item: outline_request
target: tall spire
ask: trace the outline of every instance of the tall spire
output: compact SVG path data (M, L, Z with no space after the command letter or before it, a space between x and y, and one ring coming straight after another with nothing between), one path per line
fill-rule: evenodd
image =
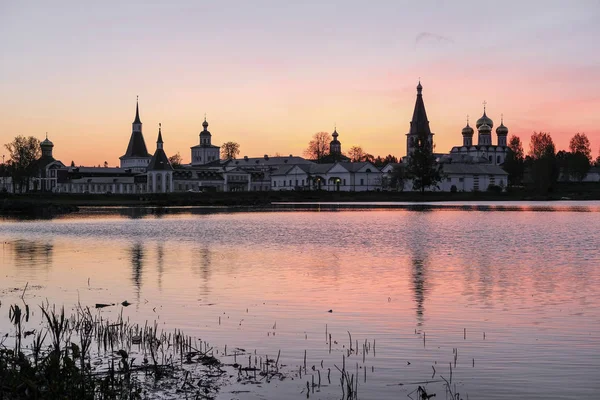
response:
M161 131L161 123L159 123L159 131L158 136L157 143L161 143L161 144L163 143Z
M431 131L429 125L425 108L422 95L422 86L419 79L419 83L417 87L417 97L414 109L412 120L410 123L410 130L409 134L415 135L416 134L420 134L431 135Z
M136 114L135 119L133 123L136 124L141 124L141 121L139 115L139 96L136 96Z

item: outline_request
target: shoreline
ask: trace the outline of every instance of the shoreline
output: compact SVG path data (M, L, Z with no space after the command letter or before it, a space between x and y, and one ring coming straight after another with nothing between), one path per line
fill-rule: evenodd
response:
M462 192L458 193L436 192L417 193L413 192L348 192L302 191L236 192L201 193L138 194L134 195L74 194L35 193L27 194L0 194L0 215L24 215L44 218L78 211L80 207L203 207L226 208L272 208L274 204L297 203L341 203L354 204L380 202L385 203L396 202L413 203L417 205L421 203L486 201L495 202L530 201L558 201L562 200L585 201L600 200L600 185L565 187L561 190L545 194L539 194L521 190L501 193L483 192Z

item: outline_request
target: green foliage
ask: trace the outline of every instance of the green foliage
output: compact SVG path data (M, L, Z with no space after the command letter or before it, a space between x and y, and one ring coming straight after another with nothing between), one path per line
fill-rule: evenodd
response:
M432 146L427 135L422 135L417 139L413 148L413 152L410 154L406 170L407 176L413 181L413 190L420 190L423 194L425 189L431 187L438 187L438 183L442 180L443 173L441 164L438 165L434 156Z

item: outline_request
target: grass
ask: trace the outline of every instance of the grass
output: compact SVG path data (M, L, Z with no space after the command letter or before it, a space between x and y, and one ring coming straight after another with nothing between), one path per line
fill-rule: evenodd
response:
M78 306L73 315L67 316L63 307L59 310L46 304L41 306L42 319L41 328L27 331L23 325L29 320L29 307L22 308L18 305L10 305L9 317L14 329L14 343L10 346L8 334L0 339L0 400L9 399L144 399L159 391L166 398L213 398L219 390L219 380L225 373L220 362L211 353L205 343L205 352L194 347L203 347L179 331L167 333L158 331L156 324L141 326L124 321L121 315L114 323L104 319L99 315L94 315L90 309Z

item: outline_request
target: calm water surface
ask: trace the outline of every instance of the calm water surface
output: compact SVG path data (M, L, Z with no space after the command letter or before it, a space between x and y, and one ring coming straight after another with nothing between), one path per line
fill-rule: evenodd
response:
M349 344L348 331L359 345L376 342L376 351L346 358L347 369L360 376L358 395L364 399L405 399L423 381L439 379L440 375L449 378L449 363L453 362L453 382L463 398L478 399L591 399L600 397L600 234L600 202L571 203L451 204L424 210L398 209L324 212L302 211L201 214L187 212L157 216L116 209L88 210L49 221L0 220L0 337L9 332L8 305L19 301L26 282L29 286L25 297L31 305L45 300L71 308L79 301L85 305L128 301L134 304L122 310L127 317L140 322L157 320L165 330L179 328L221 349L238 347L274 358L281 349L281 360L292 375L302 363L306 351L309 376L249 387L225 386L219 398L304 398L312 366L321 371L323 382L330 368L332 383L310 398L335 399L342 397L337 369ZM441 383L428 383L427 390L445 399ZM113 318L122 308L112 307L99 311ZM331 354L325 330L333 336ZM459 355L454 369L455 348Z

